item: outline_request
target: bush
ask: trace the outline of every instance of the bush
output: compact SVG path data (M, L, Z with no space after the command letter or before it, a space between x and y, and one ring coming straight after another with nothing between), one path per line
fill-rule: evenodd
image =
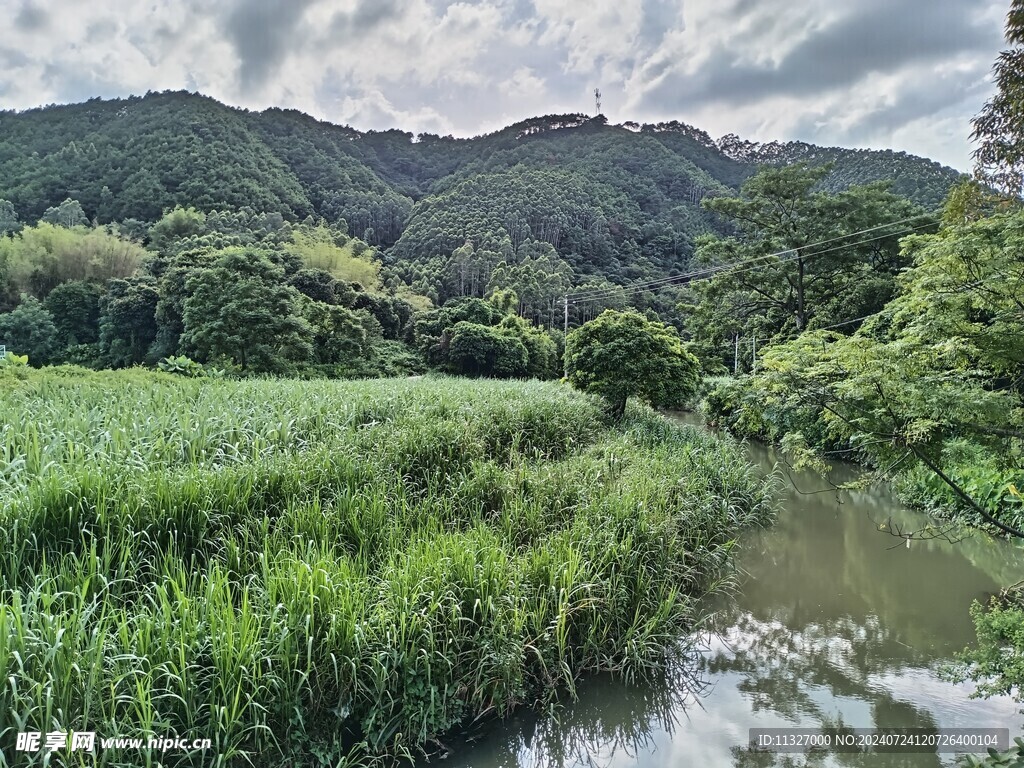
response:
M469 376L483 376L501 378L526 376L529 360L528 352L521 340L498 329L461 320L452 328L447 347L448 366L452 373Z

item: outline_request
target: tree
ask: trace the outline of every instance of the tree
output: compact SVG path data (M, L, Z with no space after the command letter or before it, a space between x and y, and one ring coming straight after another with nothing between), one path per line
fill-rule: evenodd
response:
M528 368L529 356L526 347L519 338L492 327L461 321L452 328L447 345L449 367L455 373L470 376L489 376L504 378L525 376Z
M818 414L829 440L854 450L884 477L897 468L904 477L917 477L930 504L961 512L1006 534L1024 538L1024 504L1014 490L1024 477L1024 272L1024 212L1014 212L965 223L948 223L939 235L910 237L904 246L916 265L901 278L901 295L851 337L820 330L765 350L761 373L752 379L748 407L782 424L800 423L795 411L806 407Z
M13 204L9 201L4 199L0 199L0 236L10 233L17 232L20 227L16 210Z
M206 215L192 208L184 208L178 206L173 210L167 213L151 227L149 234L151 247L161 253L166 254L172 246L188 238L203 235L206 231Z
M139 244L122 239L103 230L78 227L70 229L44 222L34 227L27 227L14 237L0 239L0 265L6 264L7 279L16 293L25 292L42 299L60 283L72 280L83 280L99 283L112 278L125 278L134 274L147 254Z
M371 257L365 245L359 241L349 240L337 231L321 225L314 228L302 227L293 232L292 242L285 245L286 251L300 259L303 267L327 272L341 283L359 283L366 291L375 292L382 290L380 274L381 265ZM337 244L344 239L345 245Z
M159 295L156 281L152 277L144 276L135 278L109 280L105 294L100 298L100 345L107 363L113 367L124 367L141 364L146 361L157 334L156 312Z
M329 272L321 269L302 268L289 278L288 282L301 293L313 300L327 304L349 306L355 301L356 295L350 284L337 281Z
M0 343L4 344L10 352L22 355L28 355L29 361L37 366L49 363L57 345L58 332L51 315L38 300L31 296L23 295L18 307L6 314L0 314Z
M1016 46L1001 53L993 69L998 91L974 120L972 139L980 143L974 155L977 179L998 189L1013 198L1019 198L1024 192L1024 0L1012 0L1006 24L1006 41Z
M244 371L263 372L279 372L285 370L288 362L307 362L312 352L313 330L299 312L297 291L284 283L284 269L273 262L265 252L243 249L233 249L224 252L211 267L199 270L185 283L190 296L184 302L184 331L181 341L183 348L191 355L202 361L220 358L229 358Z
M99 334L100 300L102 290L94 284L83 281L70 281L59 285L52 290L44 301L44 306L51 314L58 333L58 341L61 346L66 347L81 344L92 344L98 341Z
M463 321L486 326L494 326L502 320L504 314L492 304L479 298L463 298L449 301L443 307L425 313L416 320L414 332L415 340L429 365L444 365L447 361L448 350L447 345L451 336L451 329L458 323Z
M497 326L502 333L520 340L527 352L528 358L525 374L531 378L544 379L556 378L560 375L558 350L556 342L548 332L533 325L528 321L514 314L510 314L505 316Z
M573 272L572 267L558 256L554 248L546 243L527 242L520 249L522 260L517 263L500 262L493 270L488 287L489 295L499 291L512 291L519 299L518 313L536 322L546 322L552 326L558 301L565 296L572 284Z
M89 222L79 201L67 198L59 206L48 208L40 219L43 222L70 229L79 226L87 226Z
M360 358L366 357L368 352L368 333L363 321L365 316L341 306L303 299L301 303L303 316L313 330L313 355L317 363L329 365L351 363Z
M611 415L618 420L624 415L629 396L637 396L652 406L680 407L696 394L700 378L699 364L696 358L684 349L676 330L659 322L649 320L637 312L607 310L597 318L572 331L566 338L565 359L568 380L579 389L600 395L607 401Z
M895 292L895 276L906 263L899 250L899 238L911 228L924 228L931 220L922 209L888 191L885 184L856 187L835 195L815 190L825 177L829 167L794 166L765 168L743 185L741 198L714 198L704 202L707 208L734 221L742 237L702 239L697 255L698 261L720 270L712 279L696 283L693 301L683 306L690 334L703 346L731 359L731 343L735 334L765 339L791 337L813 327L850 324L881 309Z

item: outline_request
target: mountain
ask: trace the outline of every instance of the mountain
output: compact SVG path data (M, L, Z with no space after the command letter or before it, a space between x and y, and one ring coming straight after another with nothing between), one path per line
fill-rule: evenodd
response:
M334 222L344 218L350 232L383 250L392 263L423 264L445 258L468 241L507 255L533 240L549 242L577 273L626 279L677 272L686 267L696 236L724 228L700 203L704 197L731 194L763 163L835 163L822 186L834 192L854 184L891 180L894 190L927 207L936 207L960 173L906 153L819 147L800 143L753 144L730 135L716 142L701 130L679 123L609 125L603 116L552 115L530 119L485 136L463 139L397 131L361 131L320 121L294 110L248 111L229 107L210 98L184 92L163 92L137 97L0 113L0 199L10 200L23 221L33 221L69 196L80 201L88 217L101 223L134 219L149 223L177 204L207 211L248 208L296 220L318 215Z

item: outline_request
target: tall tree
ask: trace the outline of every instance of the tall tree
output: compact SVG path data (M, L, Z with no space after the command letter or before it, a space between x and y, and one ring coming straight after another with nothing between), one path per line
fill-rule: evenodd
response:
M157 335L156 312L159 295L156 282L152 277L143 276L129 279L113 279L108 282L106 293L100 298L100 344L108 365L115 367L124 367L141 364L147 361L151 346Z
M932 500L979 518L1003 532L1024 538L1024 506L1016 489L1024 477L1024 285L1024 213L1017 212L948 227L937 235L913 238L906 244L916 263L901 280L901 295L854 335L848 337L824 331L812 332L764 351L762 372L750 382L754 389L747 406L780 424L800 424L799 409L809 407L820 416L826 435L836 443L859 451L867 463L884 471L898 467L904 474L915 467L925 474Z
M88 219L79 201L67 198L58 206L48 208L41 217L41 221L58 226L69 228L88 225Z
M99 329L101 287L84 281L70 281L59 285L45 298L44 306L51 313L58 332L58 342L65 347L80 344L92 344L98 341Z
M1024 0L1012 0L1005 28L1007 42L1014 46L1000 54L994 66L997 93L974 120L972 138L980 143L975 155L977 177L984 182L999 189L1010 197L1019 198L1024 192Z
M4 199L0 199L0 236L10 233L16 232L20 226L17 213L13 203Z
M694 301L688 306L690 333L702 343L727 344L735 334L789 337L813 327L845 323L878 311L894 294L895 275L906 263L900 254L899 239L911 229L925 227L930 220L922 209L888 191L885 184L856 187L835 195L816 190L829 168L797 166L765 168L743 185L741 197L706 200L705 207L734 222L741 236L703 239L696 258L715 272L713 278L696 284Z
M244 371L275 372L286 370L289 363L308 361L312 351L313 330L300 313L298 305L299 292L285 284L284 270L263 252L243 249L232 249L223 253L211 267L197 271L186 283L189 296L184 303L184 331L181 341L184 349L201 360L228 358Z

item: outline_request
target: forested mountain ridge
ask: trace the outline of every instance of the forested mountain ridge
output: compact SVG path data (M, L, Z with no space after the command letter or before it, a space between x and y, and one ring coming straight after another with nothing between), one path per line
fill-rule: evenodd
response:
M821 186L827 191L838 192L851 186L870 183L881 179L892 180L892 191L929 208L935 208L941 204L948 189L951 169L933 161L890 150L847 149L838 147L823 147L798 141L760 143L745 141L731 133L719 139L716 144L723 154L745 165L787 165L800 162L816 165L834 163L833 171ZM913 172L905 171L912 166Z
M463 139L398 131L366 132L317 120L294 110L270 109L259 113L228 107L210 98L180 91L0 113L0 199L11 200L21 221L31 222L68 197L80 201L87 216L101 223L130 220L152 222L176 204L204 211L249 209L299 220L311 215L344 222L349 232L386 252L391 262L404 264L411 282L434 260L447 259L460 245L490 240L493 254L517 255L520 244L535 241L549 242L577 273L620 281L684 270L698 235L720 230L723 224L699 205L703 197L729 195L763 163L834 162L833 169L821 187L833 192L857 183L892 180L896 191L927 207L935 207L960 174L927 160L900 153L813 147L802 143L754 145L729 136L715 143L704 131L679 123L608 125L603 116L554 115L530 119L485 136Z

